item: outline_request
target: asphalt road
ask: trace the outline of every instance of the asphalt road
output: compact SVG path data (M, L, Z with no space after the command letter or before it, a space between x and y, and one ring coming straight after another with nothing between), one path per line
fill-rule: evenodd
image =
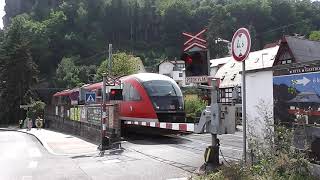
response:
M99 180L101 179L120 180L124 179L137 180L146 179L161 180L186 179L202 165L204 160L203 156L205 148L211 144L211 135L207 134L169 135L165 136L133 134L122 143L123 150L119 151L107 151L105 156L101 157L96 154L91 154L72 156L59 156L48 153L35 137L24 133L9 131L0 131L0 180L42 180L61 179L65 180L74 179L80 180L85 179ZM237 132L236 134L219 136L221 144L221 151L224 157L220 156L221 161L228 161L239 160L242 155L242 139L241 132Z
M54 156L48 153L35 137L29 135L24 133L12 131L0 131L0 180L55 180L57 179L84 180L90 179L76 164L72 159L64 157Z

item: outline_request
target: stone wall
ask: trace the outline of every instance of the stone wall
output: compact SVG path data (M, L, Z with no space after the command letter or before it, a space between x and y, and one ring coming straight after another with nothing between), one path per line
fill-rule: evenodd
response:
M101 126L92 124L86 122L74 121L54 115L48 115L48 113L45 117L45 127L50 129L64 133L71 134L77 136L79 136L92 142L99 143L101 142Z

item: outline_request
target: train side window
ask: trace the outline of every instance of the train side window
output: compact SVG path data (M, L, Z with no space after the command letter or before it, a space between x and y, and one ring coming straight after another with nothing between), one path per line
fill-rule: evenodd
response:
M130 101L140 101L141 99L141 97L138 91L131 85L130 84L130 88L129 97Z

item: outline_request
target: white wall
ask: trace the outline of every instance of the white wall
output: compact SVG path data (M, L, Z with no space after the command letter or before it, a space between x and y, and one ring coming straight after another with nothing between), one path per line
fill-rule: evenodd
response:
M248 139L252 137L256 137L260 138L264 137L267 129L273 131L273 128L269 125L274 123L273 110L273 75L272 71L259 71L261 72L247 73L246 78L246 96L247 118L247 129Z
M172 71L171 74L172 78L176 81L183 81L184 76L183 75L183 71ZM181 72L182 76L180 78L179 76Z
M159 74L171 74L171 73L173 70L174 65L172 63L168 62L164 62L160 64L159 67Z

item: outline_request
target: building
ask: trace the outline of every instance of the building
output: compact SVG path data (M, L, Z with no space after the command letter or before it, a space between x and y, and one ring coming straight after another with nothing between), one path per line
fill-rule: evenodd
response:
M241 79L242 63L234 61L232 57L227 57L229 58L224 58L216 60L217 62L221 61L223 62L227 60L227 62L218 69L214 77L220 79L220 103L229 104L232 102L232 93L235 87L239 87L238 91L240 94L241 86ZM251 70L262 69L272 67L279 48L279 46L269 48L265 49L259 51L251 52L246 62L246 70Z
M170 61L166 60L164 61L163 61L158 65L159 69L159 74L165 75L170 77L177 82L180 86L184 86L185 84L185 71L184 73L185 66L185 62L183 61Z
M142 61L140 58L136 58L137 62L138 69L137 67L138 70L137 73L145 73L146 71L146 70Z
M315 60L319 60L320 58L320 41L313 41L305 39L300 37L290 36L285 36L280 40L279 44L280 48L279 47L279 52L277 53L275 65L279 65L295 63L302 63L309 62Z
M262 138L266 130L272 126L269 125L274 123L275 119L281 119L284 115L282 114L288 114L288 103L294 100L291 94L286 94L291 90L301 95L301 92L309 93L307 90L306 86L311 86L308 91L313 90L317 93L318 86L313 84L317 82L316 76L320 78L319 70L315 71L318 67L314 64L319 64L320 56L320 42L307 40L300 37L285 36L275 44L270 44L264 49L259 51L251 52L246 62L246 100L248 132ZM230 58L230 60L217 70L215 77L220 79L220 102L224 104L230 104L232 101L232 94L234 87L241 87L242 80L241 76L242 64L237 62ZM299 112L300 110L295 109L294 112ZM312 71L309 75L306 71ZM290 98L287 100L282 100L285 98ZM240 88L237 90L240 94ZM280 91L285 93L281 95ZM293 111L291 108L289 111Z
M214 59L210 60L210 76L214 77L218 71L221 67L232 59L232 57L226 57L224 58Z

